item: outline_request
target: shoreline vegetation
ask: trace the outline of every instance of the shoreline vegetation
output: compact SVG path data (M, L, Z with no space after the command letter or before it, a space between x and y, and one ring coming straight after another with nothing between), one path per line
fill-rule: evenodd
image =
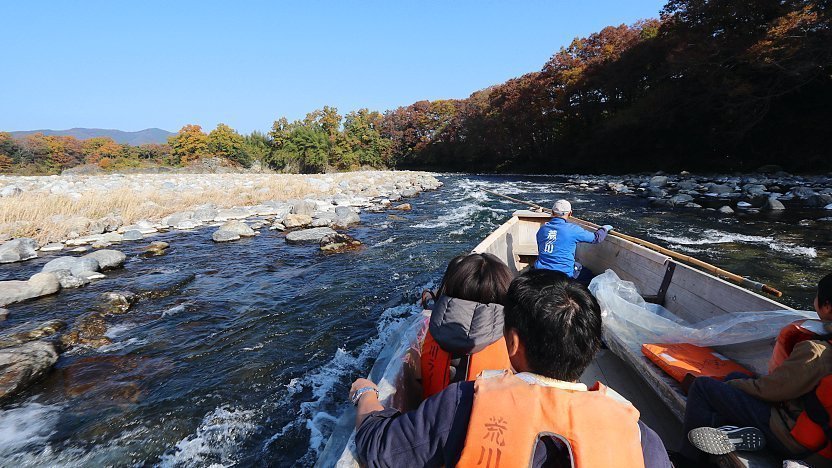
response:
M165 144L121 145L106 137L81 140L67 136L28 135L19 140L0 131L0 173L41 174L183 168L313 173L374 168L531 173L629 173L645 171L749 172L760 166L776 164L791 172L820 173L832 170L832 133L828 131L832 98L832 8L817 0L703 2L690 0L669 0L657 19L647 19L631 25L610 26L561 48L539 70L476 92L465 99L421 101L382 113L365 109L339 114L337 108L326 106L297 121L275 120L269 132L243 135L223 123L207 133L198 125L186 125Z

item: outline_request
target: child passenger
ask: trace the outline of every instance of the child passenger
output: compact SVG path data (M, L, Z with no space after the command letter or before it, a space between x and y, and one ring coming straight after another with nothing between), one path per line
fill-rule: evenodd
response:
M450 261L438 291L431 314L428 333L422 346L421 369L424 398L440 392L450 384L458 381L473 380L483 370L510 369L510 364L503 334L504 322L503 304L508 287L513 278L512 271L498 258L489 253L458 256Z

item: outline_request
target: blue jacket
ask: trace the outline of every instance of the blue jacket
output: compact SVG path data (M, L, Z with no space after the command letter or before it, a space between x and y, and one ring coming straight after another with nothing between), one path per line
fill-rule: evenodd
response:
M575 264L575 257L576 247L579 242L590 243L599 243L605 239L607 232L603 229L599 229L593 233L586 230L575 224L571 223L560 217L556 217L540 227L536 236L538 248L538 258L534 266L538 269L547 269L561 272L570 277L576 277Z
M464 446L474 398L474 381L452 384L443 391L422 402L418 409L403 414L392 408L371 413L358 428L355 437L357 455L362 464L371 468L386 467L425 467L456 466ZM639 420L642 451L646 468L672 468L662 441L654 431ZM547 436L537 442L531 467L570 466L568 450Z

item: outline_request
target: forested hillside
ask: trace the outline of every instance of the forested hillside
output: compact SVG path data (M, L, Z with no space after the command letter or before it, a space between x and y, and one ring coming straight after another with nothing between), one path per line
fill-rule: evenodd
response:
M832 0L669 0L659 17L629 25L611 26L562 48L537 71L476 92L466 99L422 101L381 114L363 109L341 116L335 108L325 106L294 122L279 118L268 133L241 134L222 124L208 134L196 125L187 125L165 145L122 146L108 139L81 140L37 134L18 140L0 132L0 172L50 173L81 164L92 164L109 169L155 165L187 165L211 156L235 166L247 166L256 161L275 170L309 172L377 167L537 173L654 171L658 170L745 171L773 163L788 170L816 172L832 169Z

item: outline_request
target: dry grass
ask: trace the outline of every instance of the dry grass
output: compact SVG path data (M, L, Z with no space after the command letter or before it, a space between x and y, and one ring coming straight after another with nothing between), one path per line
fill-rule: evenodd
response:
M78 231L83 221L80 217L96 220L111 214L120 215L125 225L145 219L153 221L176 212L187 210L199 205L211 203L221 207L252 205L271 200L284 200L334 194L339 181L351 178L351 174L332 174L334 180L328 191L320 191L306 180L308 176L296 175L191 175L195 187L183 192L162 189L162 183L171 177L153 175L129 176L126 186L114 189L90 189L78 191L82 196L76 200L62 194L51 194L48 190L26 191L18 196L0 199L0 236L23 237L32 237L43 243L65 240L71 231Z

